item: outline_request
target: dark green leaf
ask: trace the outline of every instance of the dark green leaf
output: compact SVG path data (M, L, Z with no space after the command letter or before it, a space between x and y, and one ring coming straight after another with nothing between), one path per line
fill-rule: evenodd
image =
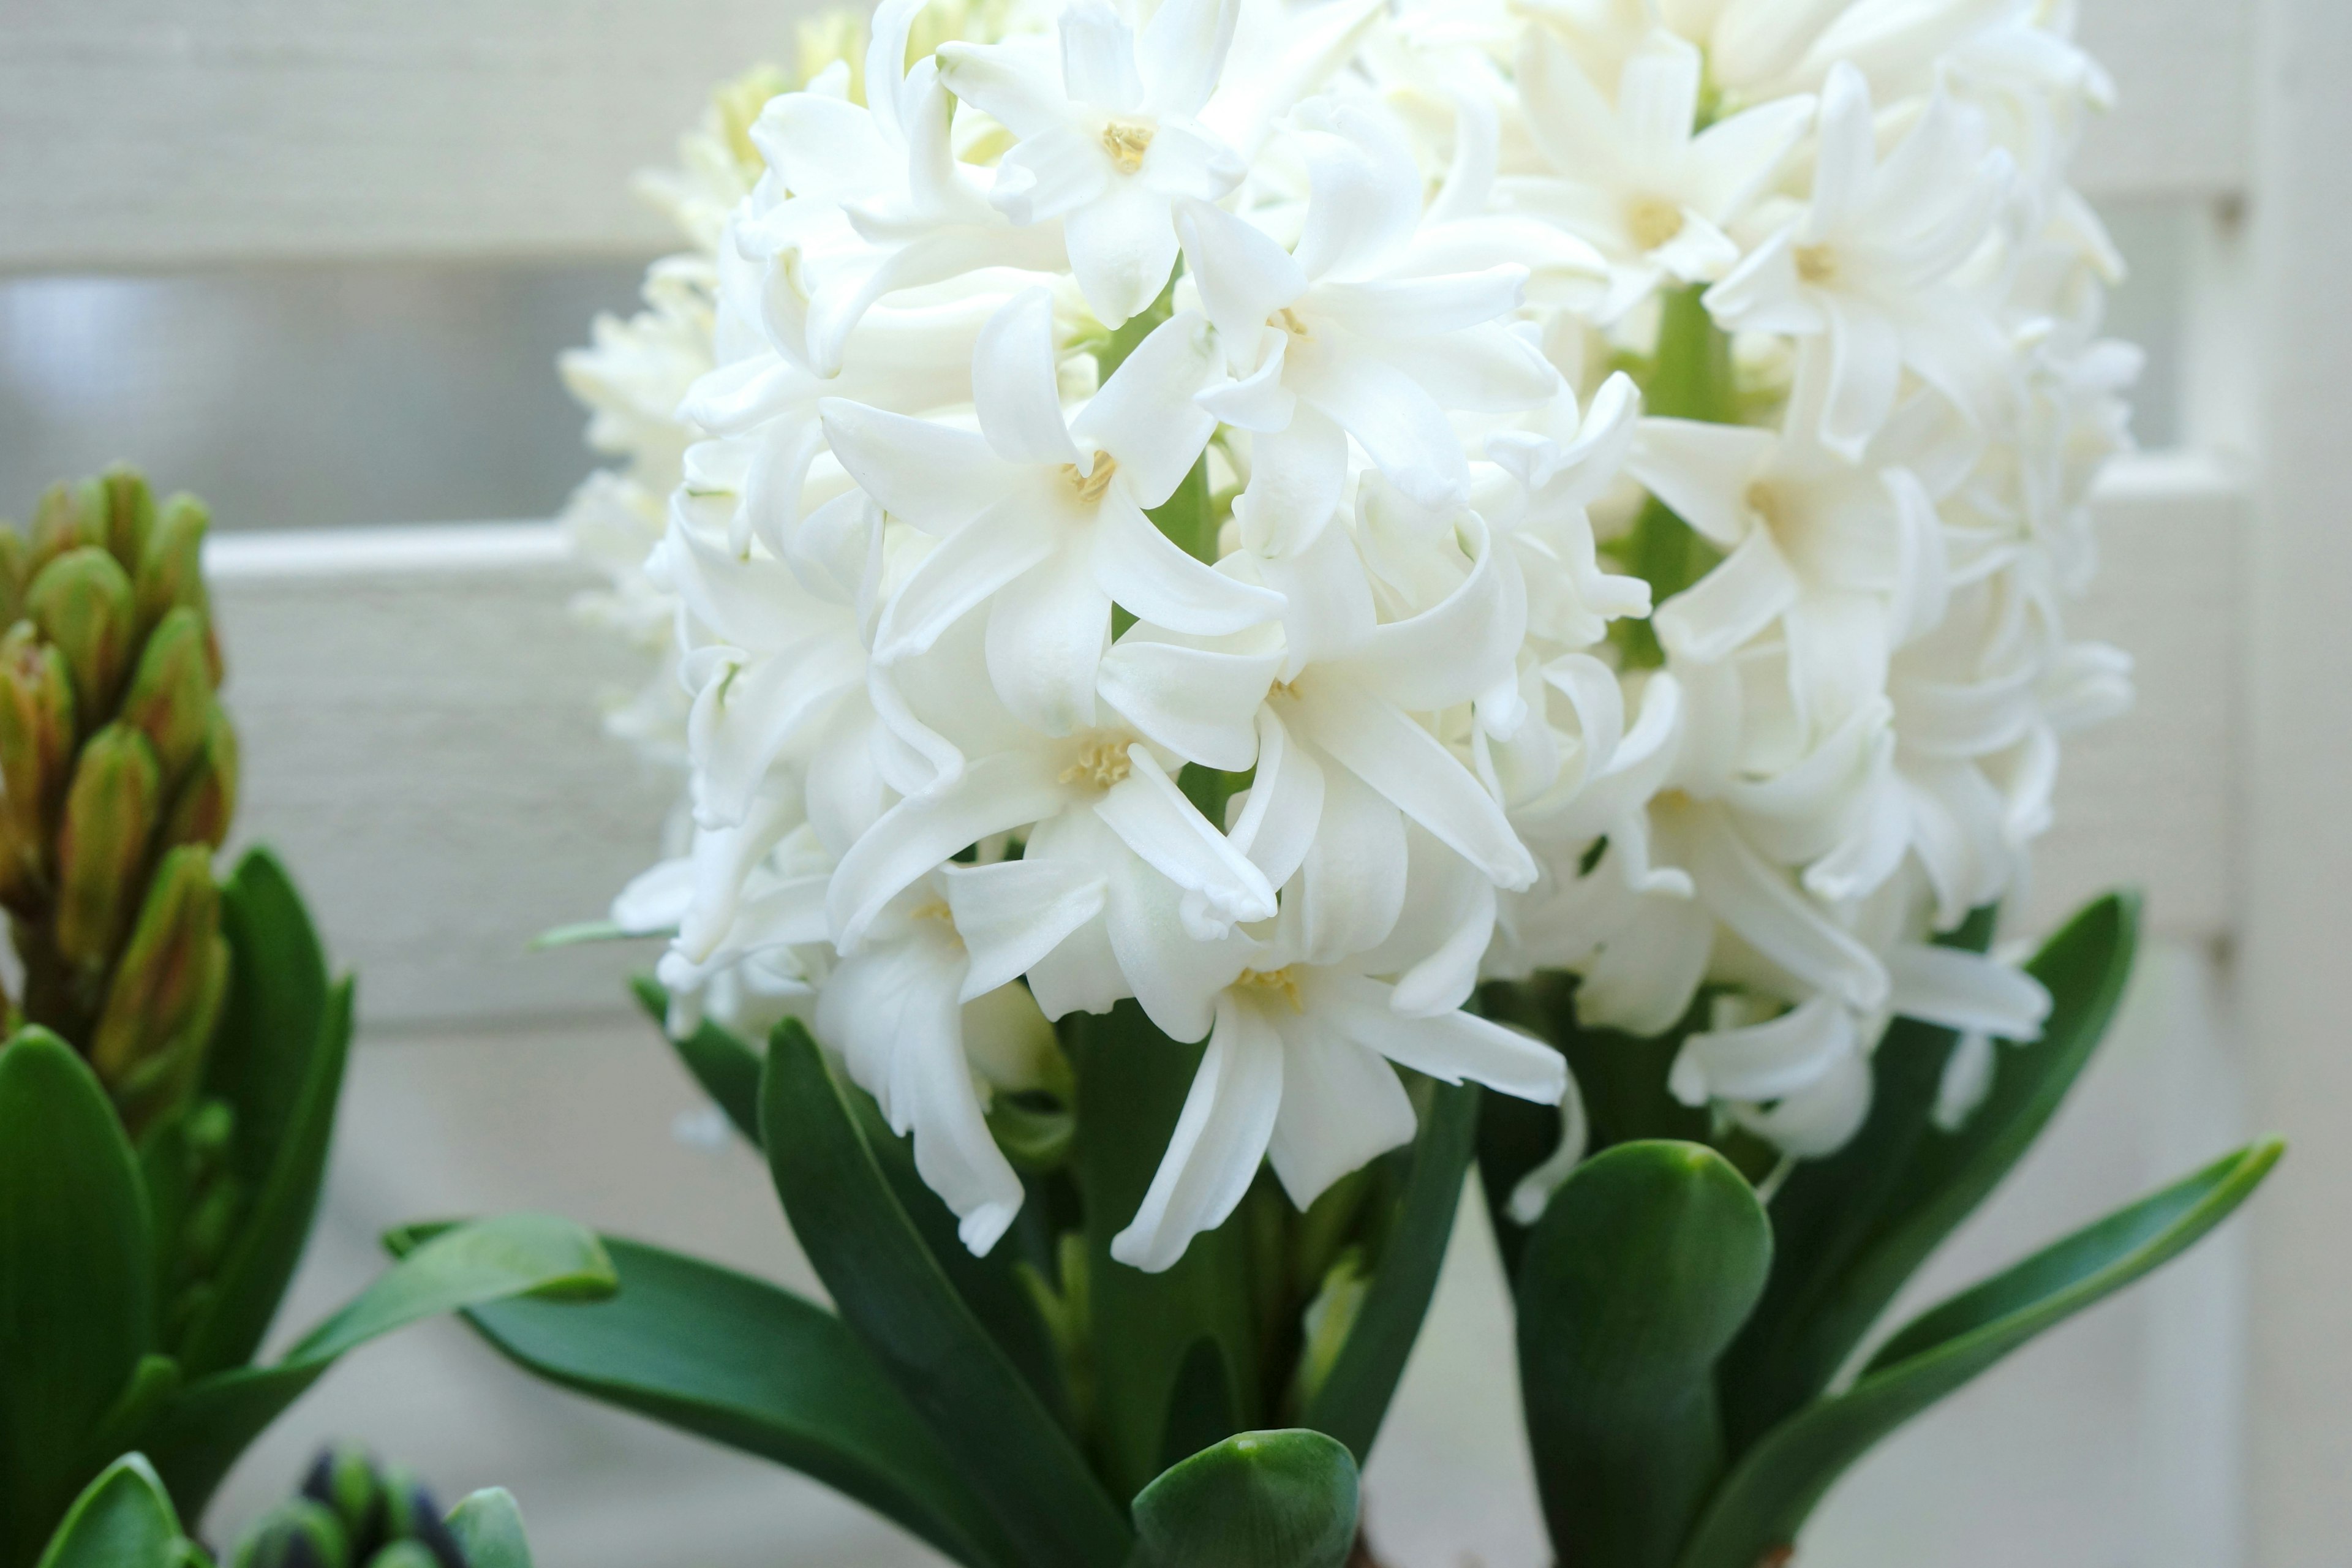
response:
M2001 1047L1990 1096L1956 1135L1936 1129L1929 1121L1953 1035L1910 1020L1891 1026L1873 1059L1876 1090L1870 1120L1848 1148L1830 1159L1798 1165L1770 1205L1778 1254L1766 1299L1726 1360L1720 1384L1735 1453L1824 1390L1907 1279L1994 1188L2042 1131L2085 1066L2110 1020L2130 971L2135 946L2137 900L2113 894L2081 911L2027 967L2053 992L2053 1010L2039 1043ZM1952 941L1980 950L1990 934L1990 910L1983 910Z
M247 1445L346 1352L365 1341L431 1316L524 1294L583 1296L609 1292L614 1282L611 1264L594 1236L568 1221L543 1215L513 1214L455 1227L419 1246L301 1341L276 1366L235 1368L192 1383L165 1400L140 1441L192 1520L199 1518L215 1486Z
M1320 1431L1291 1429L1237 1434L1171 1468L1142 1489L1132 1505L1138 1543L1132 1568L1343 1568L1356 1539L1360 1483L1356 1463L1345 1446Z
M1136 1003L1125 1000L1107 1015L1072 1015L1060 1025L1077 1079L1077 1129L1069 1168L1082 1196L1087 1253L1097 1456L1115 1494L1129 1498L1164 1468L1162 1447L1182 1364L1203 1336L1215 1341L1239 1403L1234 1419L1244 1427L1265 1419L1257 1394L1264 1383L1257 1304L1260 1284L1251 1226L1260 1206L1255 1193L1220 1227L1194 1237L1181 1259L1163 1272L1149 1275L1110 1257L1111 1239L1135 1216L1165 1151L1201 1059L1203 1047L1171 1040L1151 1025Z
M85 1448L131 1383L142 1358L155 1348L152 1248L146 1194L130 1144L105 1091L79 1055L47 1030L28 1027L0 1047L0 1563L30 1563L89 1476Z
M684 1038L670 1036L667 1026L669 1006L667 990L650 977L641 976L633 982L633 992L685 1067L743 1136L758 1148L760 1141L759 1119L760 1053L739 1037L707 1018Z
M1699 1144L1653 1142L1621 1144L1581 1164L1558 1191L1530 1236L1517 1283L1519 1362L1528 1431L1551 1538L1563 1563L1580 1568L1665 1568L1723 1469L1725 1458L1714 1365L1762 1291L1771 1255L1769 1224L1748 1183L1717 1153Z
M1456 1215L1479 1120L1481 1096L1475 1085L1439 1086L1423 1115L1402 1203L1339 1360L1309 1402L1304 1424L1346 1443L1360 1464L1366 1459L1429 1308Z
M223 921L233 952L230 990L208 1074L208 1091L226 1097L236 1110L229 1168L254 1195L220 1269L211 1306L194 1320L175 1349L191 1379L245 1364L255 1353L273 1320L308 1238L326 1164L353 1023L352 982L329 986L321 950L300 900L280 865L264 849L247 855L224 889Z
M892 1190L852 1110L803 1026L787 1018L771 1037L763 1082L761 1124L774 1181L793 1227L843 1315L938 1437L961 1473L997 1512L1024 1562L1035 1568L1109 1568L1124 1560L1129 1542L1127 1528L1059 1425L959 1297Z
M112 1463L74 1501L39 1560L38 1568L171 1568L179 1559L183 1538L177 1516L158 1476L142 1456L130 1453Z
M1680 1562L1680 1568L1750 1568L1794 1541L1799 1527L1840 1474L1880 1438L2039 1334L2145 1276L2193 1244L2243 1203L2279 1159L2284 1145L2274 1141L2242 1150L2062 1241L1925 1314L1887 1341L1849 1391L1818 1402L1775 1427L1744 1458L1717 1493Z
M1238 1392L1219 1343L1205 1334L1195 1341L1181 1362L1168 1403L1162 1447L1166 1466L1172 1466L1225 1438L1235 1431Z
M611 1299L586 1305L516 1300L472 1310L467 1319L496 1349L539 1375L599 1400L801 1470L897 1521L961 1563L1008 1567L1019 1560L989 1510L950 1466L941 1448L856 1337L834 1315L773 1285L652 1247L614 1239L606 1243L622 1283Z
M463 1499L449 1513L446 1521L464 1555L467 1568L533 1568L521 1513L512 1495L501 1487L478 1490Z

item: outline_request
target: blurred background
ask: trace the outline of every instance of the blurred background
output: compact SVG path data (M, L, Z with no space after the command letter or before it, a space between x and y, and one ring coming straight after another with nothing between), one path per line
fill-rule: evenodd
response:
M378 1268L377 1232L416 1216L540 1206L815 1289L754 1160L733 1145L622 992L645 951L525 952L537 931L595 915L653 852L673 786L598 732L599 696L637 679L637 660L567 614L585 579L545 522L593 463L551 363L599 310L629 313L644 263L676 242L628 193L632 172L664 161L716 81L788 51L795 0L0 0L0 514L24 515L45 483L123 458L212 503L220 607L249 781L242 833L282 848L360 984L362 1024L324 1213L281 1333L308 1323ZM2225 1568L2342 1563L2352 1531L2352 1166L2336 1132L2352 1102L2336 1005L2352 878L2340 783L2352 761L2352 604L2340 500L2352 463L2339 432L2352 341L2335 280L2351 205L2334 151L2351 140L2352 9L2338 0L2079 0L2082 36L2118 78L2125 101L2085 148L2083 180L2132 267L2109 327L2147 349L2134 458L2104 494L2107 565L2079 626L2139 658L2139 708L2075 748L2026 931L2114 882L2145 886L2156 937L2116 1037L2033 1158L1940 1258L1922 1291L1936 1297L2261 1129L2296 1134L2298 1148L2255 1212L2159 1279L2037 1343L1898 1437L1842 1485L1803 1542L1806 1568L1981 1564ZM320 1438L353 1433L452 1493L501 1482L520 1495L548 1568L919 1564L935 1558L814 1483L530 1384L445 1322L352 1357L247 1457L212 1517L216 1536L285 1490ZM1537 1568L1545 1559L1507 1357L1508 1315L1482 1211L1467 1205L1423 1342L1366 1479L1372 1537L1396 1568Z

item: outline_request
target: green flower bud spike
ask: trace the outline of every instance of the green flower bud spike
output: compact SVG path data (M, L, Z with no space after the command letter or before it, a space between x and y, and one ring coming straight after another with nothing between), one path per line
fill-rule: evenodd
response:
M181 496L160 506L137 473L120 468L90 481L54 487L41 500L29 535L0 528L0 607L11 616L0 636L0 905L8 911L25 979L7 1022L42 1024L88 1057L135 1137L194 1096L226 988L229 963L210 858L227 836L238 780L236 741L216 697L222 670L200 563L209 517L201 503Z

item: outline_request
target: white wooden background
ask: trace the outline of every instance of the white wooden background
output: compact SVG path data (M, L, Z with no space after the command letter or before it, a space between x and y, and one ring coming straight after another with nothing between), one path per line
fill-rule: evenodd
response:
M2339 1042L2344 943L2352 933L2352 534L2340 519L2352 482L2352 321L2341 308L2339 249L2352 238L2352 6L2344 0L2081 0L2083 36L2119 78L2125 104L2092 138L2085 180L2097 198L2180 202L2200 216L2185 447L2121 465L2103 493L2107 565L2080 625L2138 657L2139 707L2074 748L2033 909L2042 918L2114 881L2144 885L2160 944L2123 1040L2019 1181L1939 1267L1959 1278L2252 1127L2288 1131L2297 1147L2254 1216L2167 1284L2053 1338L1895 1447L1834 1500L1807 1551L1824 1568L1970 1562L2297 1567L2352 1560L2352 1058ZM299 1293L315 1306L371 1267L366 1227L425 1211L533 1201L789 1277L804 1272L746 1163L669 1138L693 1095L620 1008L620 952L525 952L531 932L593 913L647 853L668 791L596 732L594 690L635 674L629 658L565 616L580 577L545 526L401 527L220 539L213 555L250 783L245 826L287 852L362 987L364 1029L325 1227ZM455 259L648 255L667 237L625 195L631 171L662 160L712 81L785 48L799 0L0 0L0 274L401 256ZM523 1385L446 1329L374 1352L337 1374L237 1476L229 1515L278 1489L317 1431L359 1426L459 1486L504 1476L524 1490L553 1563L923 1562L810 1487ZM1422 1360L1371 1478L1374 1516L1403 1568L1538 1560L1506 1373L1490 1355L1497 1301L1472 1226Z

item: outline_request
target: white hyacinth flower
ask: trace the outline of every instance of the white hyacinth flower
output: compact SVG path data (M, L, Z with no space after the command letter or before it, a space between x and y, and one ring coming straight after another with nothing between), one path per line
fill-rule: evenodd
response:
M2069 732L2129 700L2127 659L2067 636L2065 615L2096 563L2085 501L2102 462L2125 447L2134 353L2099 338L2100 302L2121 266L2064 166L2105 81L2065 33L2066 8L1937 0L1548 0L1386 8L1363 0L1057 0L940 14L885 0L863 55L836 44L793 91L764 75L732 91L664 189L691 248L656 269L644 313L566 363L618 468L582 487L571 522L612 585L591 612L646 646L661 679L615 720L688 773L669 856L615 900L618 926L663 934L674 1012L752 1031L796 1016L877 1103L977 1251L998 1240L1023 1200L987 1111L1077 1014L1110 1011L1204 1054L1140 1211L1115 1217L1120 1263L1163 1269L1230 1215L1266 1164L1296 1204L1414 1135L1412 1074L1562 1105L1562 1146L1510 1199L1532 1219L1591 1133L1559 1051L1465 1011L1483 984L1572 973L1576 1026L1675 1037L1668 1091L1800 1159L1840 1148L1868 1114L1877 1042L1897 1016L1961 1034L1938 1118L1964 1117L1999 1039L2037 1032L2049 1001L2014 965L1948 946L1948 933L2022 887Z

